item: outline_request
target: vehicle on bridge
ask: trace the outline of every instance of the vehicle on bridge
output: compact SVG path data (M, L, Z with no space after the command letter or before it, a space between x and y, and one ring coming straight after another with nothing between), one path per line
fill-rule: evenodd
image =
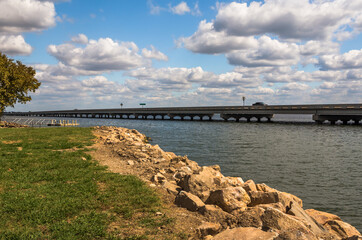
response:
M269 105L263 102L254 102L256 103L252 104L252 106L266 106Z

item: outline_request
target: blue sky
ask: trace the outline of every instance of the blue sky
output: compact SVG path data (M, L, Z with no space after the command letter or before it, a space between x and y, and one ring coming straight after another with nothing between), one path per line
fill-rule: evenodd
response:
M243 95L249 105L257 100L273 104L335 103L356 103L362 101L362 2L358 0L315 0L219 1L123 0L67 0L0 0L0 51L35 68L37 72L36 76L43 84L32 96L33 101L25 105L16 105L15 110L23 111L34 110L88 108L114 108L123 103L125 107L137 107L140 102L146 102L148 107L169 106L241 105Z

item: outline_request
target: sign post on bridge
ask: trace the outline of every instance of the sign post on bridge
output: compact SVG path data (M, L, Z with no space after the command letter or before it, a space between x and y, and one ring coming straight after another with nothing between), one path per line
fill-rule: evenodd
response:
M140 103L139 105L143 106L142 107L142 109L144 105L145 107L146 103Z
M246 98L245 96L242 96L243 104L243 106L245 106L245 102Z

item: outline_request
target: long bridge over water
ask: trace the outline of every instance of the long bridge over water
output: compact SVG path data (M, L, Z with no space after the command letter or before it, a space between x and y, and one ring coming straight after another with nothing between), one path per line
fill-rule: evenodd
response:
M214 115L218 115L226 121L231 120L238 121L243 118L248 122L254 121L263 122L270 122L275 114L304 114L313 115L313 120L320 124L327 121L333 124L340 120L344 125L352 121L358 125L362 119L362 104L312 104L310 105L274 105L252 106L216 106L194 107L171 107L149 108L127 108L105 109L94 109L46 111L22 112L17 112L5 113L6 115L25 116L54 117L96 118L134 119L173 120L213 120Z

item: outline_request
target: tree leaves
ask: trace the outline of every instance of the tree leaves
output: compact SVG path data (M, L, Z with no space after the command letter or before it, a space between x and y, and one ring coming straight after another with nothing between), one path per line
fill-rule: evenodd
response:
M20 103L24 104L29 101L31 101L31 96L27 95L31 92L35 92L36 88L37 90L41 84L35 77L36 71L31 67L26 66L19 61L14 62L11 58L10 60L5 54L0 53L0 117L6 107L10 106L13 107L16 103Z

